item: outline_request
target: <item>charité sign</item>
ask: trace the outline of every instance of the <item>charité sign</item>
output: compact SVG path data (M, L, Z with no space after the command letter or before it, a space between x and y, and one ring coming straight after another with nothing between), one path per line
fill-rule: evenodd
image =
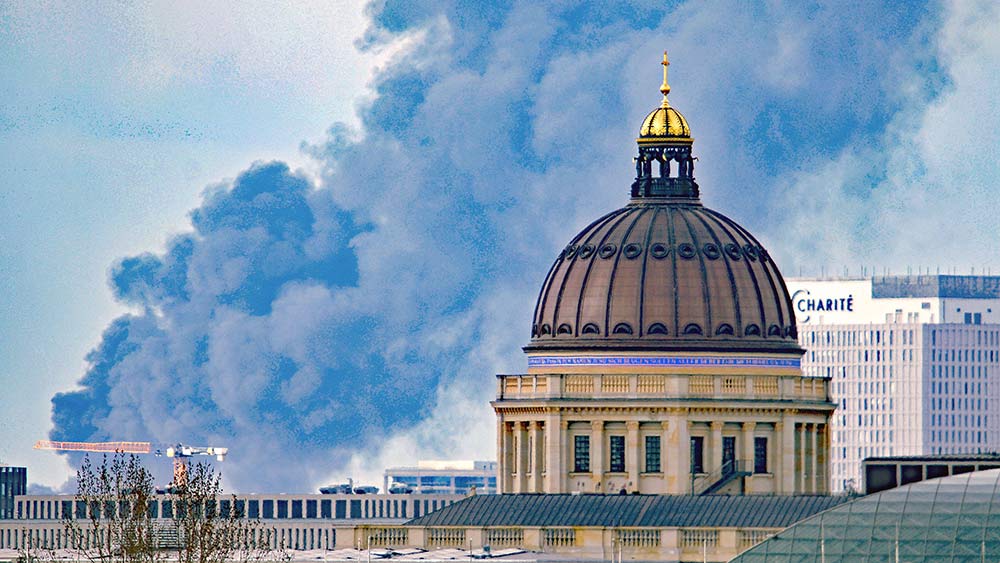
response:
M799 322L808 322L813 312L854 312L854 298L852 293L845 296L823 297L814 297L808 289L799 289L793 293L792 298L794 308L799 318Z

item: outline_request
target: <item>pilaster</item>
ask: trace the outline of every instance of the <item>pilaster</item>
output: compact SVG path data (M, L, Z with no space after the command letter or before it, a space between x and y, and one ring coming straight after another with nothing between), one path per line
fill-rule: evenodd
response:
M626 421L626 469L629 481L628 490L630 492L638 490L639 486L640 458L640 450L639 421Z
M591 422L592 431L590 449L591 447L591 472L595 489L594 492L603 492L603 474L605 465L604 460L604 421L600 420L595 420Z

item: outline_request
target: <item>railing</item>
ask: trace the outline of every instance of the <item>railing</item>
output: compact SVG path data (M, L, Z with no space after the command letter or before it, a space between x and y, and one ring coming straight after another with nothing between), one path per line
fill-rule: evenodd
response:
M500 547L504 548L511 547L523 547L524 541L524 528L490 528L486 530L486 544L492 547Z
M680 532L680 545L683 550L690 550L708 548L714 548L718 546L719 542L719 530L695 529L682 529Z
M694 481L692 484L692 494L697 495L711 494L738 477L746 476L751 474L752 462L747 460L728 460L715 470L709 474L702 478L701 485L696 487Z
M718 375L600 374L514 374L498 376L497 394L500 399L578 398L606 397L611 398L673 398L690 397L727 399L828 401L829 379L788 375Z
M745 529L739 531L739 547L742 552L754 546L775 535L778 531L765 529Z
M640 529L642 528L630 529L616 529L616 538L619 545L625 547L659 547L661 544L661 535L659 529Z
M369 528L366 530L368 539L372 547L388 547L408 545L408 529L404 527L382 527L380 528Z
M466 542L466 530L463 528L428 528L426 540L428 547L438 548L445 547L463 547Z
M576 545L576 531L572 528L548 528L544 530L544 543L546 547L570 547Z

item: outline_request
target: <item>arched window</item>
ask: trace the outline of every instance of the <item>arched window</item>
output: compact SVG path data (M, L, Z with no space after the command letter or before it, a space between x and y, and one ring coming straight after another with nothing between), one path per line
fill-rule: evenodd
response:
M625 323L620 323L615 326L613 330L613 334L626 334L630 335L633 334L633 329L629 324Z
M647 333L650 334L656 334L665 335L669 333L665 325L661 323L654 323L649 326Z

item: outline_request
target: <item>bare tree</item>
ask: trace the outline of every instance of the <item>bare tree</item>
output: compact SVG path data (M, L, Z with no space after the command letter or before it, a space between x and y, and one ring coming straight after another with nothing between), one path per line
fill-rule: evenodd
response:
M163 554L157 549L151 506L154 497L153 476L141 463L137 456L117 453L110 457L104 456L100 465L95 468L87 455L77 473L78 492L70 510L62 514L67 546L85 560L115 563L154 563L163 559Z
M243 501L234 495L228 498L223 497L220 477L209 464L197 463L188 468L186 482L173 490L173 521L180 539L177 559L179 563L202 563L247 562L267 560L289 560L281 544L272 547L271 531L258 520L247 519Z
M180 563L246 563L267 560L289 560L282 545L272 543L272 531L256 519L247 519L243 501L235 496L224 498L220 476L209 464L197 463L188 468L182 482L173 484L164 494L156 494L153 477L136 456L117 453L95 467L86 456L77 474L78 492L69 510L62 514L67 547L81 560L105 563L158 563L175 559ZM26 560L51 560L54 556L50 546L32 546L22 554Z

